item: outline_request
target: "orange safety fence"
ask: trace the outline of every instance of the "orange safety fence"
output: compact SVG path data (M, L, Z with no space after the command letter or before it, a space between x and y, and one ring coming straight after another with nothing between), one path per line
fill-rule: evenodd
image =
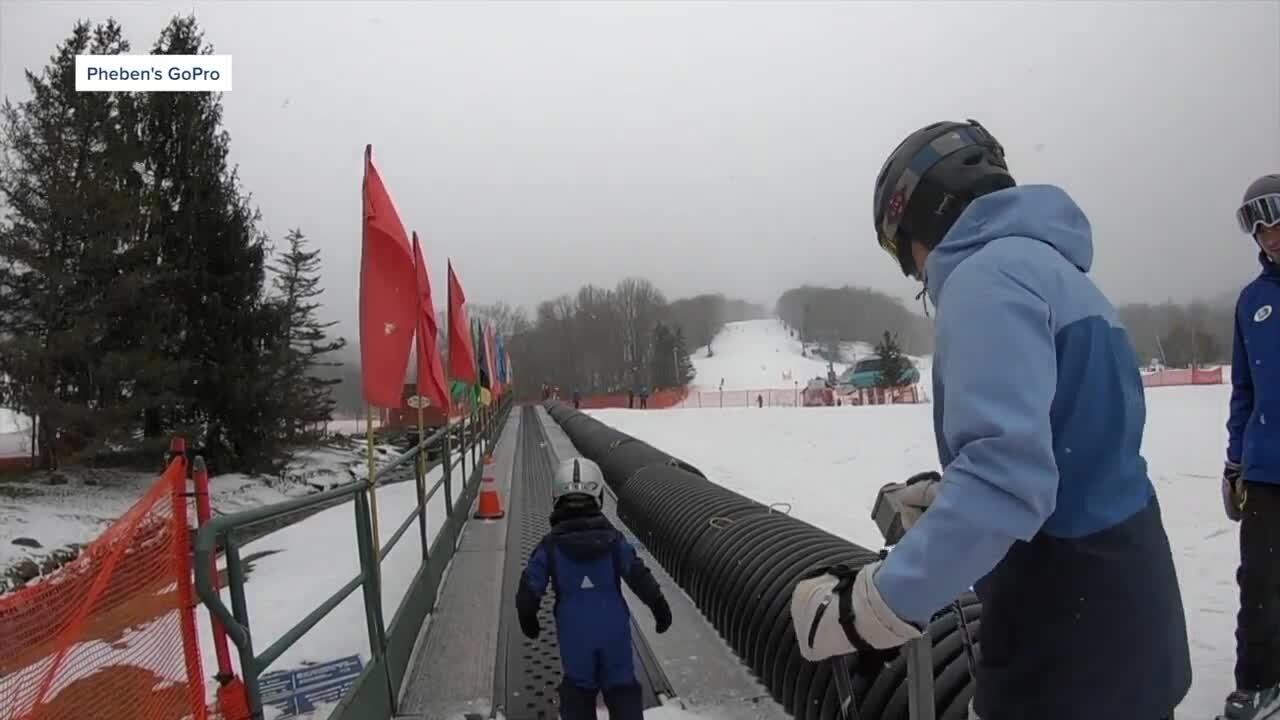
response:
M187 516L187 460L179 454L149 491L72 562L37 582L0 599L0 720L114 720L207 720L206 698L195 626L195 604Z
M1186 386L1191 385L1216 385L1224 383L1224 367L1203 369L1163 369L1150 373L1144 373L1142 378L1144 387Z

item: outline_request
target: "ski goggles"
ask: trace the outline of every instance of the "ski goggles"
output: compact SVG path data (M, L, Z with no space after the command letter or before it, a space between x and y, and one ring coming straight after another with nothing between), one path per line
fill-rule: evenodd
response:
M594 497L600 493L601 489L600 483L596 481L581 481L568 484L563 494L565 495L574 494L586 494Z
M1269 194L1251 200L1242 205L1236 212L1236 218L1241 229L1245 234L1254 235L1258 230L1260 225L1269 228L1280 224L1280 194Z

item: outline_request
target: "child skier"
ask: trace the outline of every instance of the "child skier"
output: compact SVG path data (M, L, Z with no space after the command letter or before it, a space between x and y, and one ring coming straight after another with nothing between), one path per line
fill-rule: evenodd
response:
M1259 245L1260 275L1241 291L1236 305L1228 443L1221 490L1229 519L1240 522L1240 563L1237 574L1240 603L1236 634L1235 690L1226 698L1223 718L1230 720L1257 720L1274 716L1280 708L1280 557L1273 551L1280 540L1280 467L1280 434L1267 423L1267 410L1276 408L1276 375L1270 368L1277 347L1275 323L1280 322L1280 314L1273 318L1273 307L1280 307L1280 188L1280 173L1262 177L1250 185L1236 214L1239 227Z
M552 528L534 550L520 580L516 605L522 632L532 640L541 633L537 614L549 581L555 592L554 612L564 678L559 689L561 718L565 720L595 720L597 692L602 693L611 720L642 720L644 701L634 672L629 609L620 588L623 580L654 614L657 633L665 633L672 621L670 608L658 584L633 547L602 513L604 478L597 464L583 457L562 461L553 480L554 507L550 520Z

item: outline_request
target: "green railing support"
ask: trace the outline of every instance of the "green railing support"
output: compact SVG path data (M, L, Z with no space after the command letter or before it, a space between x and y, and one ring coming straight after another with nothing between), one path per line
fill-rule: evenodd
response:
M425 496L425 460L420 453L419 460L415 464L415 486L418 504L418 515L422 557L424 562L429 557L429 545L427 535L427 524L426 520L427 500Z
M444 482L445 491L446 513L446 519L452 518L454 513L451 485L452 466L451 457L452 433L446 433L444 440L442 454L442 474Z
M344 717L344 708L352 707L357 716L371 708L394 708L410 648L399 637L395 662L387 662L388 636L383 614L380 575L381 564L408 530L417 516L423 556L413 583L424 583L423 588L410 587L396 614L405 624L419 623L432 609L443 569L451 559L465 515L459 517L452 486L452 433L457 429L461 440L457 455L463 469L463 482L457 499L469 505L473 501L479 474L479 454L491 450L512 405L509 398L491 408L466 417L455 427L448 424L378 469L380 478L412 461L418 502L382 549L374 550L368 482L361 479L305 497L215 518L197 530L194 546L196 591L200 600L221 623L238 651L249 706L256 719L263 716L260 680L262 673L356 590L362 588L372 661L332 717ZM233 530L347 499L352 499L360 573L279 637L262 654L254 654L246 594L246 571ZM446 516L444 526L438 530L434 554L427 538L427 506L442 486L445 492ZM231 607L227 607L213 585L214 561L220 542L226 559ZM442 477L426 488L427 452L441 444ZM352 697L367 691L378 695L365 697L365 706ZM467 473L466 455L472 454L471 473Z

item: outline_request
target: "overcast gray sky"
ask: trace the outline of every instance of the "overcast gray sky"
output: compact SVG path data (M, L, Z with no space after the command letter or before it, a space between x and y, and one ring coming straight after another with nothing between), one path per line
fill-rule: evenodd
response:
M1071 192L1093 221L1096 249L1094 276L1116 302L1217 295L1256 274L1255 249L1234 227L1232 213L1246 185L1258 174L1280 171L1280 2L715 3L647 2L498 3L370 2L75 2L0 0L0 95L26 98L23 69L41 67L78 18L118 18L137 52L146 52L172 14L194 12L218 52L234 55L234 90L223 97L235 161L274 238L299 225L323 250L328 305L350 335L355 324L362 150L369 142L407 226L423 236L438 304L443 303L445 259L452 257L471 301L532 304L587 282L610 286L628 273L650 278L671 298L714 290L770 304L783 289L802 283L868 285L908 299L916 290L875 245L870 219L871 185L886 154L909 132L934 120L978 118L1002 141L1020 183L1055 182Z

